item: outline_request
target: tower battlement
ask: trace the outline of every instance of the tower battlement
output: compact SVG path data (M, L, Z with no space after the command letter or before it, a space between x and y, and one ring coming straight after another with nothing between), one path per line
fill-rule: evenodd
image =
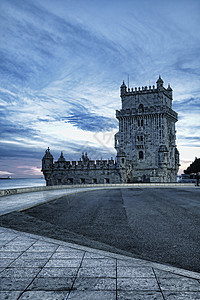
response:
M62 151L59 159L53 163L53 168L56 169L60 169L60 168L68 170L73 169L85 169L83 168L92 169L97 169L102 168L107 169L111 169L116 166L116 162L111 156L111 159L105 160L102 159L98 160L90 160L86 153L85 155L83 152L82 157L79 161L66 161L64 157Z
M172 90L169 83L167 88L164 87L163 84L164 83L160 76L157 82L157 86L153 85L154 86L148 85L150 86L145 86L132 88L128 88L123 80L123 84L121 86L121 93L120 95L122 98L126 96L146 94L159 93L163 93L168 97L171 99L172 99Z

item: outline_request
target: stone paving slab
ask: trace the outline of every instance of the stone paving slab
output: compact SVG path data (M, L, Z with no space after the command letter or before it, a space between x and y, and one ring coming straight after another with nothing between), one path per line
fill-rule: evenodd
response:
M54 268L48 267L44 267L40 272L37 277L39 278L40 277L61 277L68 278L66 277L74 278L76 278L75 277L77 273L77 268L75 267L56 267L58 268L52 267Z
M143 278L141 277L151 278L149 277L155 278L155 275L152 268L150 267L139 267L141 266L135 267L136 266L132 267L128 266L129 267L122 267L118 266L117 273L118 277L124 277L133 278L131 277L138 278L136 277Z
M126 278L118 278L117 281L117 288L118 290L129 291L160 291L159 286L155 277L153 278L132 278L134 277L128 278L128 277Z
M0 299L25 300L23 299L44 300L70 300L74 299L79 300L101 300L111 299L124 300L140 300L150 299L158 300L162 299L167 300L177 299L184 300L200 299L200 274L193 272L151 262L139 259L132 258L108 252L35 235L0 227L0 239L2 242L0 249L0 260L1 264L0 273L0 284L1 288Z
M0 299L3 300L14 300L18 299L21 294L23 291L0 291Z
M176 291L199 291L200 293L200 282L197 280L192 279L188 278L160 278L159 281L160 286L163 291L167 290Z
M119 291L117 295L117 299L120 300L162 300L164 299L161 292L147 291L144 292L140 291Z
M72 287L73 282L75 278L76 277L67 277L63 276L65 277L40 277L34 278L34 279L32 283L27 289L28 290L32 290L32 291L36 290L41 291L39 290L48 291L70 291Z
M57 300L62 300L66 299L66 292L52 291L26 291L26 292L22 294L22 296L18 299L23 300Z
M81 267L78 273L78 277L101 277L105 278L108 277L112 278L116 278L117 274L116 266L110 267L112 266L104 266L98 267L100 266L97 266L93 267Z
M6 277L1 277L1 291L12 291L25 290L29 283L31 282L32 278L32 277L25 278L21 279L20 277L20 279L13 277L10 278Z
M113 291L72 291L69 295L67 299L68 300L79 300L77 299L86 300L116 300L116 293Z
M1 277L14 278L18 279L22 279L31 277L31 278L35 276L39 273L41 269L39 268L35 268L33 267L29 268L27 267L23 268L19 268L7 267L9 268L4 268L4 270L2 270Z
M116 289L116 279L107 277L106 278L94 277L78 277L75 282L72 288L72 290L81 291L79 290L86 291L84 290L91 291L115 291Z
M163 292L165 299L170 300L199 300L200 298L200 292L165 292L164 293Z

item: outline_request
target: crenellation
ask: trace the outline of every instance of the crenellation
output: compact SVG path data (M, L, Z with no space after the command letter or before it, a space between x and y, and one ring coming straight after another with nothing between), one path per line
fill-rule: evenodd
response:
M161 95L161 96L163 95L167 96L171 101L172 99L172 90L169 84L167 90L166 88L162 86L155 88L155 85L151 86L152 85L147 86L137 87L133 88L135 89L131 88L127 88L125 84L121 91L123 91L120 95L124 97L128 95L131 96L131 95L134 96L142 94L153 94L157 93Z

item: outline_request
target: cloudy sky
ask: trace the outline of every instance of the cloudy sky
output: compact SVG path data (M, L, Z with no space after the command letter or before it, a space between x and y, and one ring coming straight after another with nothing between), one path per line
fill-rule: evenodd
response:
M177 125L177 143L181 156L182 171L196 156L200 157L200 20L200 0L194 0L100 0L0 0L0 167L0 176L10 174L14 177L31 177L41 176L41 159L48 145L56 160L62 150L67 160L79 159L83 150L87 150L91 158L108 158L116 155L113 145L113 136L118 126L115 116L115 110L120 108L119 88L123 80L127 81L128 73L130 77L130 87L154 85L160 73L166 85L170 82L174 92L173 106L180 116Z

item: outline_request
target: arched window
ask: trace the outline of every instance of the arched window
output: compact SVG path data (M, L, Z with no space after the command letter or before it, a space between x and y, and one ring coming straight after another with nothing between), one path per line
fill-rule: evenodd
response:
M143 156L143 151L139 151L139 159L143 159L144 155Z
M138 118L138 126L140 126L140 120Z
M138 109L140 113L141 112L144 112L144 108L143 104L140 104Z
M143 126L143 118L141 121L141 126Z

